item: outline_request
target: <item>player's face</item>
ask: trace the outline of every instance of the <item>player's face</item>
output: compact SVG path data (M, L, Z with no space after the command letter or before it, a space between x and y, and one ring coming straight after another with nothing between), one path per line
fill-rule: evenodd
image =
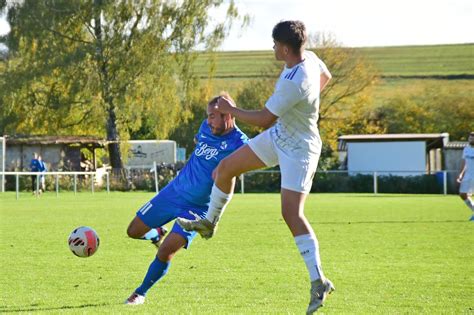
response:
M273 47L276 60L284 60L285 55L286 56L288 48L283 44L275 40L274 41L274 45Z
M222 114L215 109L213 105L209 105L207 109L207 122L210 128L212 133L215 135L221 135L227 131L227 125L226 114Z
M474 145L474 135L470 135L469 134L468 141L470 145Z

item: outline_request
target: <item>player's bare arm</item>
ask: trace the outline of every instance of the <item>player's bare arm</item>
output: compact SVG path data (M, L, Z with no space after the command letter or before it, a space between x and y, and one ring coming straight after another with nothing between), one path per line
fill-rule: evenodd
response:
M226 98L222 97L218 101L216 109L220 112L225 113L229 113L241 121L248 124L265 128L266 129L272 126L279 116L276 116L267 109L266 107L260 110L246 110L232 106L231 101Z
M332 76L330 72L328 71L321 73L320 78L320 92L322 92L332 78Z
M461 183L462 179L463 179L466 168L466 165L465 160L462 160L461 171L459 174L458 179L457 177L457 182L460 183Z

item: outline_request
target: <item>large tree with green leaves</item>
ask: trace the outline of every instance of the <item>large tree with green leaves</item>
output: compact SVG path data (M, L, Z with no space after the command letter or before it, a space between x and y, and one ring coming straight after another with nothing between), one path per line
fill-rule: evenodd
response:
M11 32L4 40L9 49L9 57L4 63L4 71L0 74L1 131L5 133L80 134L106 135L109 145L109 156L113 168L121 168L120 140L128 137L129 133L140 129L144 121L153 128L157 137L165 137L188 115L192 95L197 86L196 78L191 71L196 55L196 47L211 50L219 46L234 21L241 20L233 1L213 0L160 1L94 0L56 0L44 1L28 0L10 3L3 0L0 4L0 10L8 8L8 21L11 26ZM212 19L211 11L222 7L227 12L220 22Z

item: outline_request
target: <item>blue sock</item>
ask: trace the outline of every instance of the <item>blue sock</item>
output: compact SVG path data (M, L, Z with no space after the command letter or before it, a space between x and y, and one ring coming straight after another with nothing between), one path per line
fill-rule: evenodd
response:
M146 240L150 240L158 237L158 232L156 228L153 228L145 234L141 239Z
M164 276L165 276L170 266L170 262L161 262L156 256L155 259L151 264L141 286L136 289L135 291L137 294L145 296L148 290L159 280Z

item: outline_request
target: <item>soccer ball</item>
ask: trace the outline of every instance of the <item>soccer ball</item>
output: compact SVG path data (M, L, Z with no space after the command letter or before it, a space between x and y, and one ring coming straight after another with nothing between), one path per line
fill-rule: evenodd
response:
M91 228L86 226L82 226L77 228L73 230L69 237L68 241L69 247L73 254L79 257L88 257L93 255L97 250L99 246L99 238L96 232Z

